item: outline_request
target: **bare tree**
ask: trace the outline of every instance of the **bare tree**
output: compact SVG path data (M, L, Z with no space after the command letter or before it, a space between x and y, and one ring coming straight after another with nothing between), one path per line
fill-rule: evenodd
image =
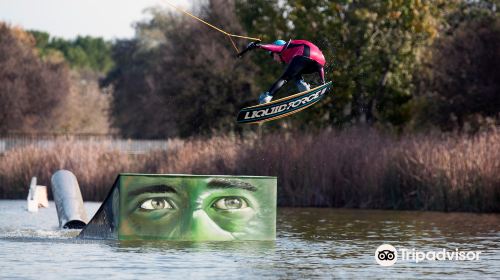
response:
M154 11L152 20L137 25L137 36L134 40L119 42L114 49L114 56L117 66L108 76L105 84L112 84L114 88L114 100L112 108L114 123L121 131L123 135L133 137L155 137L186 136L209 133L213 131L236 131L235 116L245 102L256 97L251 95L253 87L253 67L248 60L237 60L235 51L227 36L213 30L197 21L177 13L166 13L162 11ZM233 33L241 33L242 29L235 15L233 2L225 0L212 0L199 11L202 18Z
M44 62L39 59L34 49L34 39L23 30L11 28L4 23L0 23L0 133L13 132L36 132L44 130L51 125L54 110L68 93L69 87L67 67L61 63Z

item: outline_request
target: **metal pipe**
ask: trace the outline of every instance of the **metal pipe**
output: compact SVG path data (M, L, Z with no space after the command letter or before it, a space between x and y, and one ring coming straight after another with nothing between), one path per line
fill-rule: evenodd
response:
M57 211L60 228L78 229L84 227L88 221L87 215L83 204L83 200L77 180L74 174L67 170L60 170L53 174L51 181L51 185L53 196Z

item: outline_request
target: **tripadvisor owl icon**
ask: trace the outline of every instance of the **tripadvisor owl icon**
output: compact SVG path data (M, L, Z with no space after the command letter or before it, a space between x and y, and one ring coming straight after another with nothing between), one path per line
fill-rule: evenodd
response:
M397 253L396 248L391 245L387 244L383 244L378 247L375 252L375 259L378 264L382 266L391 266L395 264L397 260Z

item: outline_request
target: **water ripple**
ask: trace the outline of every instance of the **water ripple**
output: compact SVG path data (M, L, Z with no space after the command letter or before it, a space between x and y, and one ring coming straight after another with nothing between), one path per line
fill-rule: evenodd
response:
M362 278L379 279L398 278L451 279L496 278L500 273L500 215L484 215L457 213L408 212L386 211L292 208L278 209L277 240L272 242L176 242L130 241L124 242L74 239L79 231L58 229L55 208L43 209L37 214L30 214L23 209L24 201L0 201L0 279L59 279L63 278L78 279L140 279L145 278L208 279L228 277L232 279L321 278ZM483 250L481 261L414 262L402 261L391 267L381 267L374 262L374 250L383 243L388 243L399 248L414 248L418 250ZM100 204L94 203L85 203L90 212L95 211Z

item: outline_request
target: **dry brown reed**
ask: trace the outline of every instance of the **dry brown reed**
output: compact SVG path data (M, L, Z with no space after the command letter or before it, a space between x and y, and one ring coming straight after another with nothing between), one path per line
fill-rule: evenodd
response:
M25 198L31 176L37 176L40 183L49 184L51 174L61 168L73 171L77 177L85 200L103 200L118 172L253 175L269 175L278 177L278 204L283 206L353 207L358 208L401 209L414 209L448 211L500 212L500 131L495 130L472 137L453 135L444 136L416 135L399 138L369 129L354 129L346 131L325 130L319 133L296 133L272 134L261 137L250 135L243 138L230 136L190 139L167 151L155 151L142 155L128 155L113 149L110 142L102 141L84 145L73 141L59 141L44 149L29 146L7 152L0 159L0 198Z
M36 176L38 184L50 185L50 179L53 173L60 169L66 169L72 171L77 177L84 199L92 200L101 199L106 195L110 186L108 182L112 182L118 172L134 172L141 164L126 154L113 150L108 140L85 144L71 140L57 140L42 148L31 145L9 151L0 157L0 198L24 198L27 194L27 187L32 176Z
M417 137L403 140L395 151L395 160L393 164L399 176L399 184L393 187L393 193L399 192L399 197L406 197L409 202L408 208L427 209L434 209L446 211L467 211L498 212L500 208L500 130L477 135L473 137L456 137L448 136L444 138Z

